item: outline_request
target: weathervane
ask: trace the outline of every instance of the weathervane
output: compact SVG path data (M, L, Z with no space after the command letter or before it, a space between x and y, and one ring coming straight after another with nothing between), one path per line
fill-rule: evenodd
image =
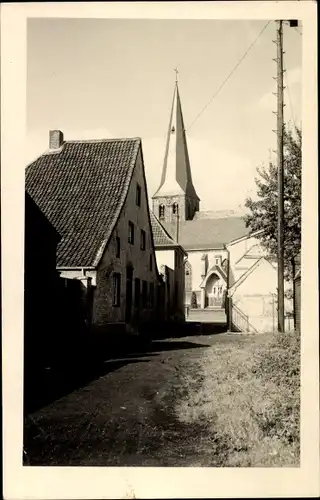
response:
M176 83L178 83L178 72L179 74L178 69L179 68L175 68L174 70L176 74L176 81L175 79Z

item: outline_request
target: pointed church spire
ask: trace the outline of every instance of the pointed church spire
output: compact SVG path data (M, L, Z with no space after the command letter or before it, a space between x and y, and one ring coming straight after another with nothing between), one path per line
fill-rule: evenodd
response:
M193 185L188 152L187 142L178 85L178 70L175 68L176 78L172 105L169 123L163 167L160 185L154 197L184 196L199 202L199 199Z

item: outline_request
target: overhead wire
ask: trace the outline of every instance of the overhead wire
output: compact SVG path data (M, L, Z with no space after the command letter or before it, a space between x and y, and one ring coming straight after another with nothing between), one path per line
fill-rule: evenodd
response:
M236 64L216 91L207 103L202 109L191 123L186 130L187 131L192 127L207 108L211 103L216 96L217 96L224 86L229 80L233 74L237 69L245 58L256 43L271 21L269 20L262 29L243 55Z

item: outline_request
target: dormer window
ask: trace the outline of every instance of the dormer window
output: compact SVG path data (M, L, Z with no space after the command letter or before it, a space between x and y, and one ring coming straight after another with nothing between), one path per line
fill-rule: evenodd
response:
M175 128L176 127L172 126L171 131L173 134L175 132Z
M159 204L159 217L160 219L164 219L165 215L165 207L162 203L160 206Z

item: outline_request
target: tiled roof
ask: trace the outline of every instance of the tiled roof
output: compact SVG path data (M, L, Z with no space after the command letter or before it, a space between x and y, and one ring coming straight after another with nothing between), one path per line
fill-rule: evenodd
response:
M57 267L77 267L96 266L108 241L126 198L127 193L141 142L139 138L123 139L88 141L73 141L65 142L61 150L44 154L26 168L26 190L58 232L62 238L57 250Z
M222 210L218 210L214 211L210 210L201 211L197 211L194 216L193 220L204 219L222 218L225 217L233 216L237 215L236 211L231 209L227 210L228 209L224 209Z
M185 254L185 250L179 243L174 240L169 232L162 224L152 211L150 211L150 215L153 237L155 247L170 246L180 247Z
M179 242L186 250L207 249L221 249L228 243L238 238L240 238L249 234L249 228L246 228L245 222L243 218L238 216L234 216L230 217L209 219L202 219L182 222L180 227L179 236Z
M150 211L150 215L153 237L155 246L166 245L167 245L171 246L176 244L173 239L169 233L164 227L152 211Z

